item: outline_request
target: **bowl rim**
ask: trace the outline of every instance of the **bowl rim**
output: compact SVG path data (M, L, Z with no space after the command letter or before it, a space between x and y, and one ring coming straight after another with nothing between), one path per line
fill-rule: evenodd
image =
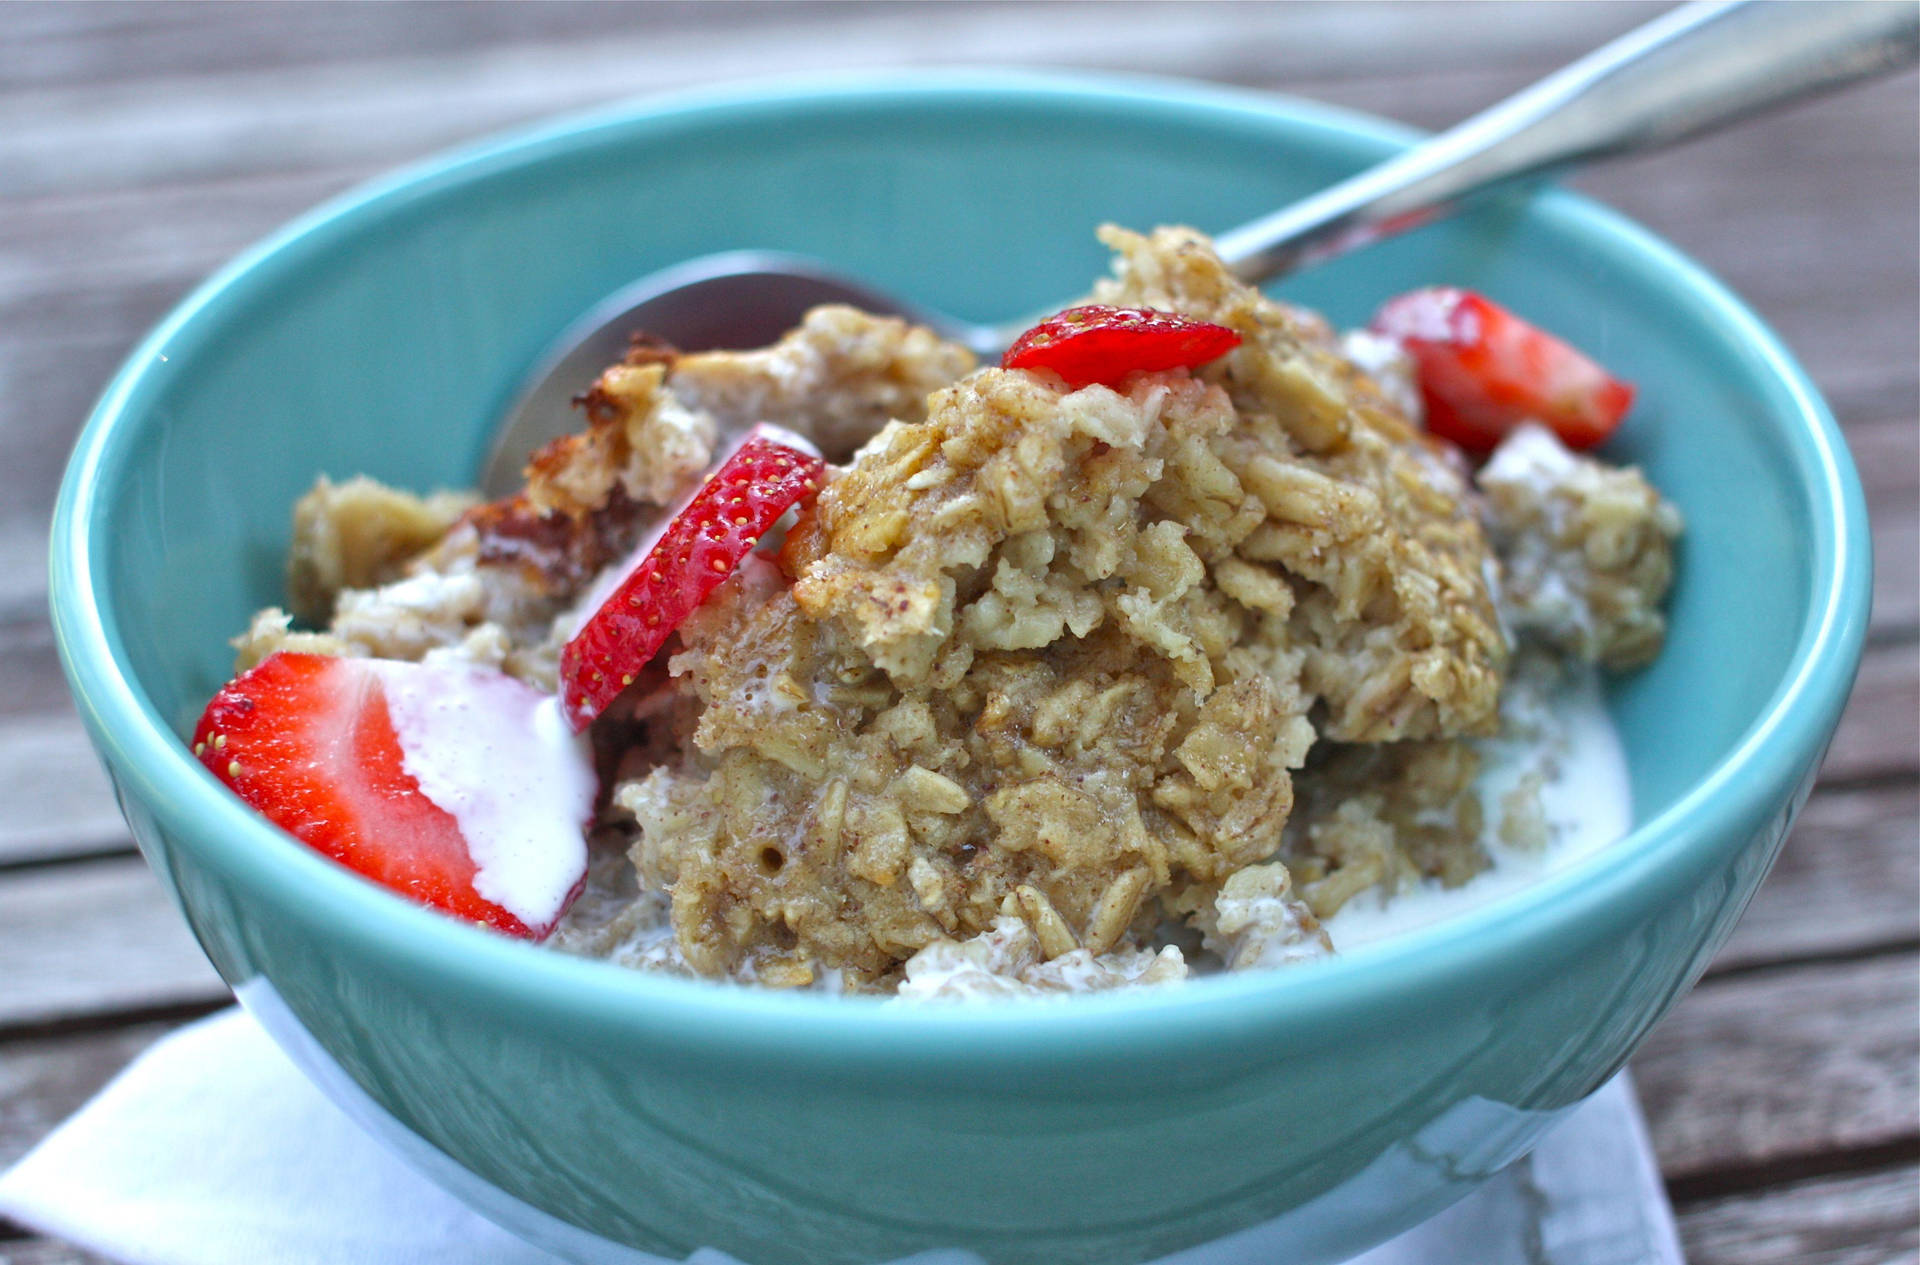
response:
M489 934L417 907L307 850L294 847L204 771L137 681L116 645L116 606L95 541L105 535L109 505L170 348L192 355L210 314L255 292L281 269L413 200L519 166L664 125L751 118L793 107L962 106L1022 97L1044 107L1150 112L1160 117L1327 136L1387 152L1418 133L1357 112L1265 93L1145 76L959 69L782 77L640 98L507 132L425 158L329 200L242 253L183 299L127 357L86 422L64 475L51 531L49 594L56 644L82 718L122 791L145 805L181 848L294 917L313 922L358 954L430 977L441 991L604 1033L715 1056L778 1055L789 1067L873 1072L909 1064L920 1072L1097 1060L1120 1053L1134 1061L1258 1031L1264 1041L1304 1023L1359 1016L1437 976L1456 977L1678 885L1721 836L1751 830L1816 761L1849 694L1865 636L1872 580L1865 503L1857 474L1830 410L1798 364L1761 320L1701 266L1621 215L1563 190L1538 195L1526 214L1664 270L1695 310L1754 354L1754 374L1784 386L1796 417L1779 438L1815 517L1809 523L1814 597L1782 680L1755 720L1696 785L1618 842L1466 915L1355 949L1307 969L1193 979L1183 987L977 1006L889 1007L882 999L823 997L681 979L574 958Z

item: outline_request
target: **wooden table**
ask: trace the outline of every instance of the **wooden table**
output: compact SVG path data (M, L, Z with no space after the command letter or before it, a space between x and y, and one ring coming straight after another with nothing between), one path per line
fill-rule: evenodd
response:
M806 5L204 7L0 4L0 612L0 1167L15 1159L150 1041L227 998L131 845L69 705L52 647L44 600L45 529L64 456L95 394L136 337L214 266L298 210L398 162L537 115L700 82L842 66L1009 62L1183 75L1296 93L1435 127L1465 115L1658 11L1661 5L864 6ZM1920 1247L1920 738L1919 455L1916 444L1920 189L1916 78L1910 73L1669 154L1582 177L1577 183L1677 242L1742 292L1799 353L1842 419L1868 486L1878 559L1876 605L1862 680L1815 793L1781 863L1709 975L1657 1031L1633 1064L1689 1252L1696 1265L1914 1260ZM51 1265L90 1258L0 1222L0 1263Z

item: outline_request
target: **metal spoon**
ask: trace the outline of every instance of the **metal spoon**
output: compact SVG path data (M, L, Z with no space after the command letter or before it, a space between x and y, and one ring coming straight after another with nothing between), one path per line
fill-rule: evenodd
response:
M1696 0L1647 23L1465 122L1337 185L1215 239L1222 256L1242 279L1258 283L1451 214L1471 198L1589 160L1661 147L1779 105L1920 61L1920 5L1900 0ZM539 445L576 427L570 401L625 352L631 332L644 330L687 350L766 345L821 303L843 303L920 322L986 357L996 357L1035 317L1000 325L973 324L908 303L806 257L771 252L743 251L705 256L645 277L612 295L567 329L533 373L497 438L480 483L487 496L505 495L518 486L526 457Z

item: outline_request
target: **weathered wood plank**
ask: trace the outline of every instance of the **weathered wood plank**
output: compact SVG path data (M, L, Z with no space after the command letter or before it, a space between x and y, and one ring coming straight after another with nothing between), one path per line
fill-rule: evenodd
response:
M142 1051L175 1025L142 1024L110 1031L8 1043L0 1049L0 1170L7 1168L101 1088Z
M1888 1265L1920 1259L1920 1167L1900 1166L1867 1173L1811 1181L1683 1206L1676 1211L1679 1229L1690 1265Z
M42 609L28 618L10 623L0 622L0 716L37 717L71 710L70 696L59 666L50 621Z
M1816 791L1800 817L1776 867L1744 915L1734 935L1716 959L1712 970L1718 972L1824 955L1833 956L1915 941L1920 929L1920 783L1854 790Z
M1920 767L1920 683L1920 641L1905 638L1867 647L1849 706L1840 723L1820 776L1830 782L1913 776Z
M1813 964L1705 981L1661 1023L1632 1062L1662 1171L1671 1183L1734 1167L1751 1169L1838 1151L1888 1145L1920 1136L1920 955L1907 951L1850 962Z
M19 195L203 177L244 169L281 170L347 161L388 162L494 128L643 92L810 69L961 62L1108 68L1239 81L1250 71L1269 83L1296 85L1327 79L1329 65L1400 81L1421 47L1451 46L1450 67L1499 65L1474 41L1459 40L1461 17L1412 6L1374 13L1331 6L1121 7L1099 10L1010 7L985 20L968 6L887 6L870 12L802 10L783 20L778 10L742 39L640 20L620 36L556 42L531 41L491 46L468 56L421 55L403 44L380 57L356 56L298 67L255 67L240 56L192 76L193 93L171 95L168 110L144 114L134 107L173 85L136 76L75 85L25 86L0 96L0 161ZM1487 101L1563 59L1560 51L1601 41L1650 11L1584 6L1566 16L1519 11L1482 24L1492 46L1517 37L1542 49L1468 99Z
M573 0L530 6L474 6L439 0L432 3L380 7L345 23L321 7L289 6L284 14L254 11L252 6L210 6L109 3L78 5L51 3L10 4L6 13L9 43L0 47L0 91L32 84L75 84L178 77L217 72L238 62L297 72L320 62L364 59L401 46L413 54L461 55L505 41L601 39L631 33L637 21L648 19L681 28L723 28L749 19L712 11L736 6L707 6L688 0L661 0L638 9L633 3L582 3ZM764 19L771 7L763 1L737 6Z
M67 709L24 718L0 716L0 866L131 848L132 843L104 771L94 755L77 716ZM0 885L8 880L0 870Z
M0 1265L116 1265L112 1261L57 1241L38 1238L10 1240L0 1236ZM8 1223L0 1219L0 1232L4 1232Z
M150 188L113 188L37 199L0 199L9 210L0 224L0 257L9 263L7 282L0 292L0 325L11 341L34 344L70 342L124 321L128 302L150 305L149 291L181 291L273 227L376 170L371 164L276 172L240 172L232 176ZM101 240L113 240L112 251L100 250Z
M57 488L34 486L21 488L19 494L30 507L44 511L39 514L11 514L0 509L0 625L44 617L47 607L47 565L49 542L49 519ZM11 496L14 490L0 479L0 498ZM0 391L6 388L5 380L0 378Z
M143 860L127 858L12 873L0 885L0 978L8 982L0 994L0 1027L43 1024L124 1010L216 1001L227 993Z
M1867 500L1874 545L1874 606L1871 625L1875 630L1920 630L1920 413L1912 412L1880 422L1848 425L1846 439L1860 473Z
M25 15L12 22L13 54L0 58L0 91L36 84L85 84L216 74L238 63L298 73L312 64L401 55L458 57L508 42L603 43L674 30L735 42L758 40L782 46L807 35L827 45L853 30L881 45L875 54L931 58L941 45L931 36L917 41L885 7L853 3L682 3L550 4L526 7L429 4L375 8L351 24L295 9L276 19L241 8L225 15L191 6L77 5L72 15L47 13L48 6L13 6ZM1435 64L1425 51L1444 41L1451 61L1548 66L1657 12L1660 5L1565 4L1548 20L1499 8L1500 21L1478 21L1492 6L1456 6L1452 23L1405 3L1379 6L1380 14L1329 22L1316 5L1283 5L1293 38L1261 49L1268 74L1301 68L1323 74L1388 68L1431 73ZM988 40L993 36L1095 39L1115 22L1125 23L1140 57L1153 47L1143 36L1241 29L1261 22L1273 3L1230 5L1231 13L1210 13L1202 6L1159 4L958 4L949 2L908 5L923 19L941 21L940 35ZM1010 47L993 50L995 61L1020 54ZM1479 28L1470 41L1459 38L1467 23ZM1223 59L1241 51L1227 44L1216 53Z
M1896 633L1907 640L1920 632L1920 512L1878 512L1870 499L1870 513L1874 513L1872 533L1875 553L1874 605L1871 626L1876 635Z
M1585 179L1595 190L1669 234L1711 225L1687 246L1742 289L1779 325L1839 403L1865 374L1871 396L1891 399L1883 411L1908 412L1915 393L1909 348L1914 321L1904 312L1913 279L1880 263L1908 248L1904 218L1883 209L1912 204L1911 163L1895 159L1913 147L1912 92L1888 83L1768 121L1761 130L1706 142L1730 150L1717 162L1701 162L1693 152L1642 160L1627 171L1594 173ZM16 277L0 297L0 327L23 339L63 339L98 326L98 288L109 283L164 284L177 290L296 210L358 178L426 151L438 142L482 134L481 120L457 111L445 137L374 157L322 156L289 168L278 158L241 166L229 149L217 149L230 171L191 174L157 188L113 184L64 196L13 199L7 224L0 224L0 254ZM1357 104L1401 115L1435 93L1429 79L1345 85ZM1814 281L1794 265L1812 256L1823 260ZM1796 165L1784 176L1778 154L1783 146L1795 153ZM1838 182L1849 188L1850 199L1836 206L1828 191ZM276 95L299 97L299 83L275 86ZM97 249L110 225L116 250ZM1420 92L1396 112L1397 96ZM1639 164L1660 164L1650 180ZM426 103L428 111L458 106Z

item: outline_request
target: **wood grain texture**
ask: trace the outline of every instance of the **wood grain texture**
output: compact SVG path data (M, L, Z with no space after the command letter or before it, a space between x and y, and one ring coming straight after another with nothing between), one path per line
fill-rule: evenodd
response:
M133 846L107 777L86 738L79 719L69 709L25 717L0 717L0 866L126 850Z
M1906 635L1867 646L1855 687L1822 769L1822 777L1829 783L1913 778L1920 767L1920 642Z
M0 1265L115 1265L106 1258L95 1255L56 1241L38 1238L8 1239L0 1236ZM0 1235L4 1234L6 1223L0 1220Z
M1910 1265L1920 1257L1920 1167L1901 1165L1860 1175L1795 1183L1759 1196L1748 1194L1705 1202L1681 1211L1678 1220L1691 1265Z
M6 1043L0 1056L0 1170L4 1170L96 1092L136 1056L171 1028L165 1024L142 1024L96 1033Z
M1920 425L1915 422L1920 409L1879 421L1848 425L1846 435L1867 496L1874 543L1874 606L1870 625L1877 641L1913 643L1920 634Z
M1920 1148L1920 955L1905 951L1859 961L1813 964L1734 976L1695 989L1655 1031L1631 1063L1665 1177L1674 1184L1726 1169L1758 1170L1802 1162L1814 1154L1910 1145Z
M1920 942L1920 913L1915 912L1915 893L1920 890L1920 846L1916 846L1916 821L1920 821L1920 786L1904 781L1893 785L1819 791L1810 798L1775 867L1711 969L1717 973L1766 965L1868 952L1880 947Z
M144 30L119 28L106 35L140 49L202 40L224 55L194 73L189 93L173 75L131 64L120 77L39 77L19 67L35 56L27 40L11 48L1 74L0 161L23 199L103 188L216 180L229 174L329 168L369 170L527 119L640 94L776 74L868 67L990 63L1153 72L1308 91L1355 77L1399 82L1429 53L1458 68L1460 107L1438 100L1434 108L1456 116L1521 84L1547 49L1598 43L1656 9L1646 6L1583 4L1557 14L1483 6L1484 22L1415 4L1344 14L1336 6L1242 5L1214 12L1178 5L977 7L945 4L877 7L780 6L739 12L682 26L668 12L632 6L588 40L552 35L489 44L461 57L445 56L442 41L384 27L392 19L336 19L335 36L352 40L336 58L315 58L292 72L272 54L255 61L248 35L272 17L229 24L218 7L165 16ZM168 107L143 113L136 107L156 101ZM72 40L97 42L99 30Z
M0 1030L103 1015L119 1011L216 1001L227 993L143 861L133 856L58 868L25 870L8 874L0 885L0 980L9 982L0 993Z

